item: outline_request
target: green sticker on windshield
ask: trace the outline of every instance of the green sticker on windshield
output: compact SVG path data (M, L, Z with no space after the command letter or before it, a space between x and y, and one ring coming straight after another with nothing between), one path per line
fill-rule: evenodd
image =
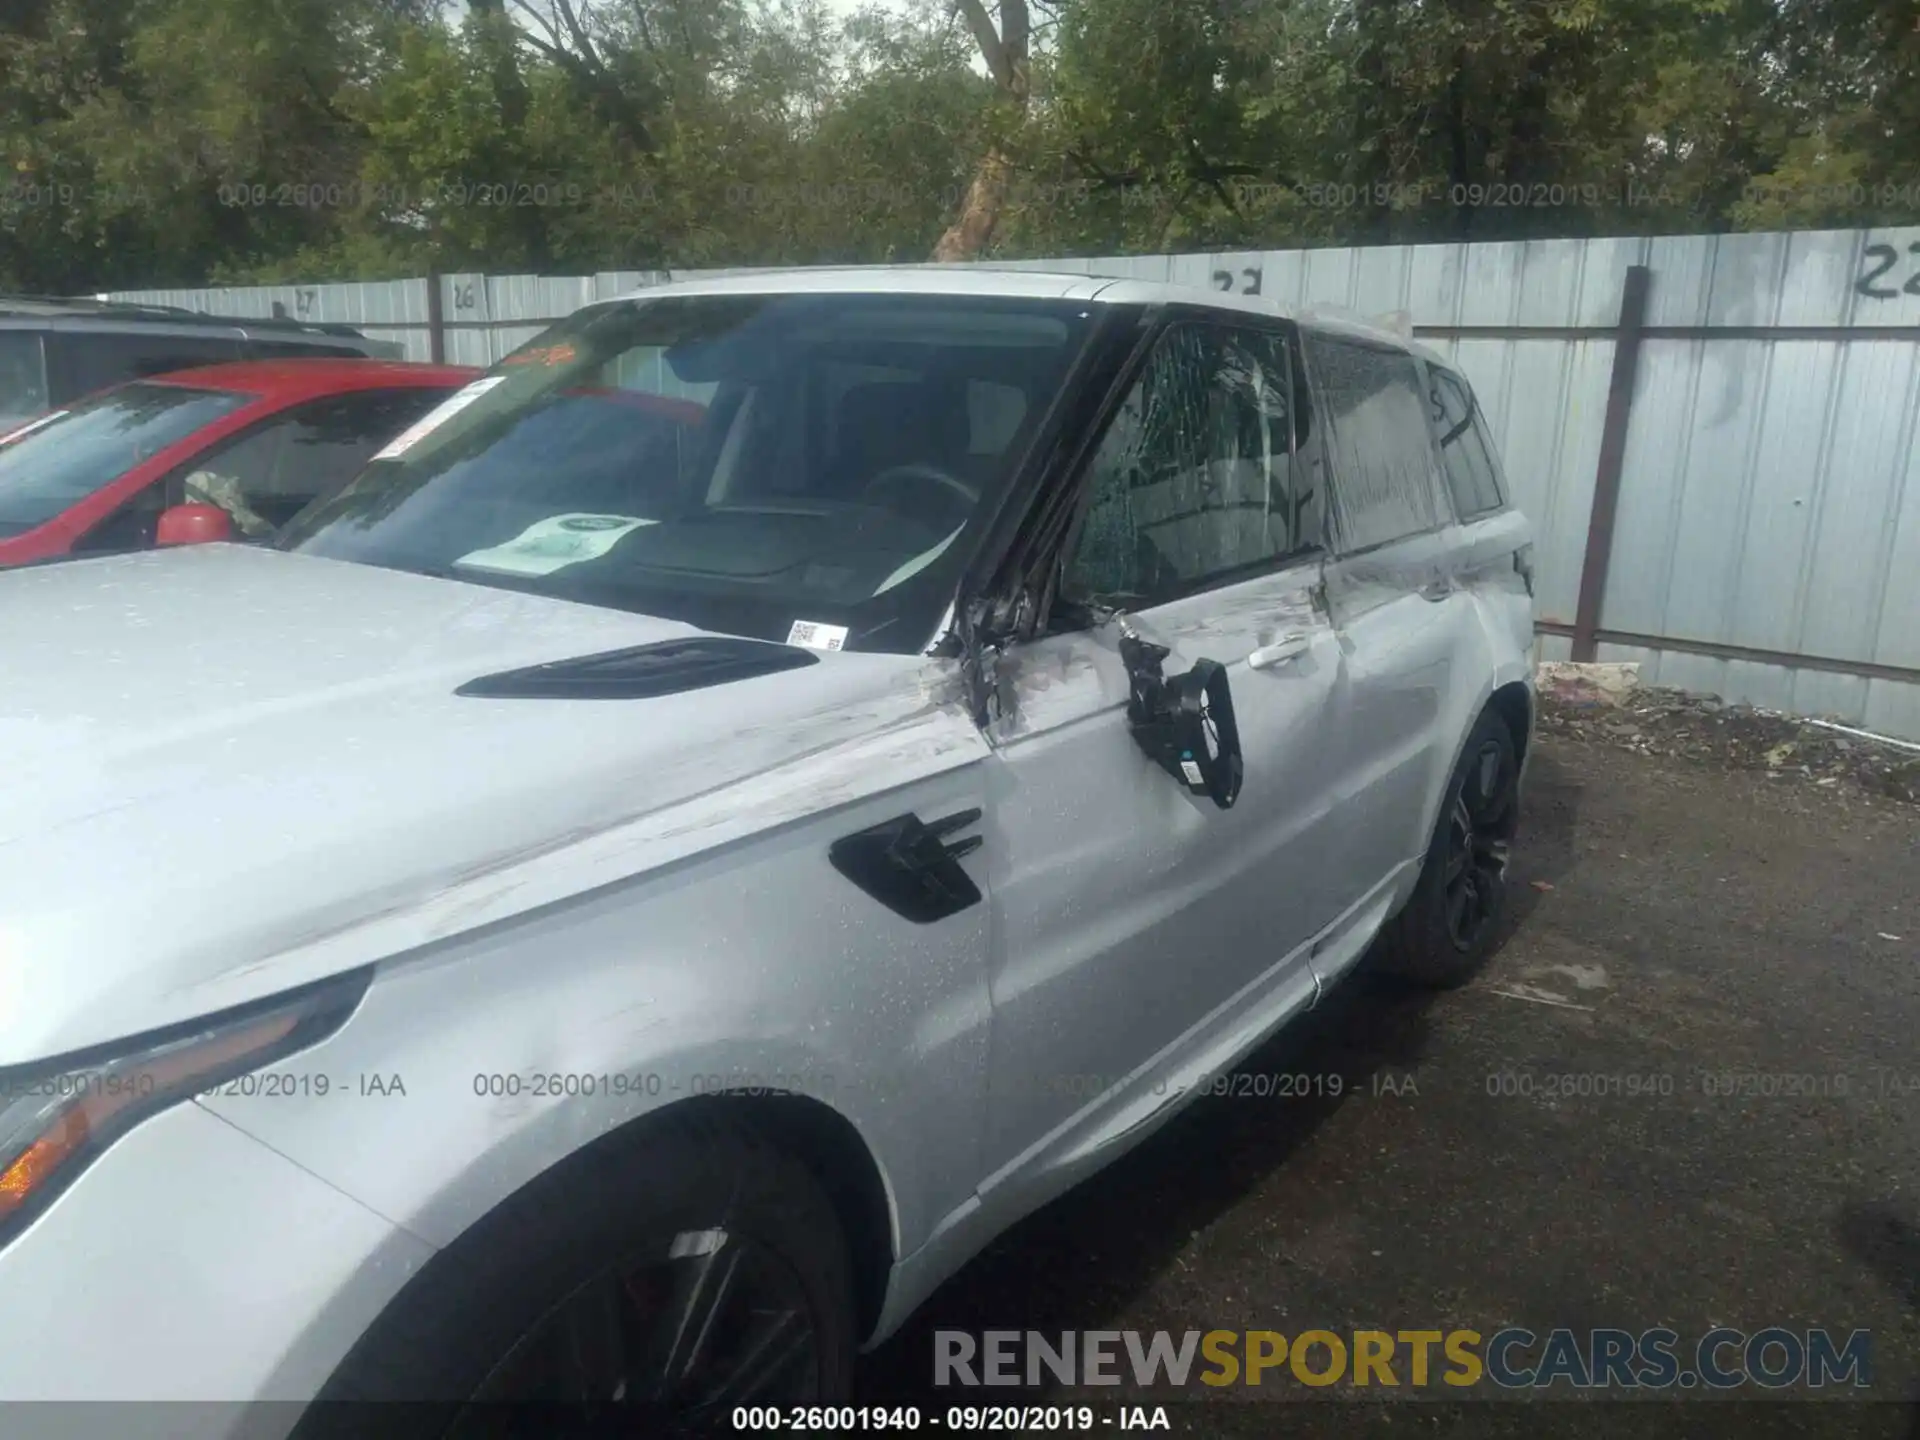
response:
M505 544L469 553L454 562L459 566L513 574L546 575L564 567L603 556L630 531L658 522L649 519L603 514L574 513L555 516L539 521Z

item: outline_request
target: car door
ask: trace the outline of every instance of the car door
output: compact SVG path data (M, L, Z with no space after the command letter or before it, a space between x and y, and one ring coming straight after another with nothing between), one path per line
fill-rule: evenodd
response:
M1327 869L1343 819L1334 803L1343 686L1341 653L1319 593L1323 512L1298 456L1292 344L1286 331L1180 319L1159 334L1081 476L1086 510L1065 557L1053 630L1005 657L1007 705L989 729L996 765L990 814L995 931L987 1192L1010 1180L1019 1194L1069 1183L1194 1082L1196 1069L1230 1060L1317 993L1306 947L1332 916ZM1193 794L1135 745L1128 723L1129 674L1113 609L1142 637L1167 648L1166 676L1208 658L1225 666L1245 765L1243 789L1229 810Z
M1457 710L1452 696L1471 646L1472 607L1456 586L1452 552L1458 538L1440 477L1419 364L1413 356L1389 343L1307 330L1302 337L1306 365L1325 432L1334 554L1325 571L1329 606L1345 660L1349 686L1339 759L1350 823L1339 877L1352 896L1386 906L1409 882L1427 847L1432 803L1453 762Z

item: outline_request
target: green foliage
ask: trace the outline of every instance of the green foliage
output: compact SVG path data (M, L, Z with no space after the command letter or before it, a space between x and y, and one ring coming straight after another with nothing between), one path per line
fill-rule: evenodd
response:
M1010 157L1015 177L991 233L996 253L1030 254L1911 223L1920 171L1920 17L1909 0L1034 0L1030 98L1016 104L993 81L951 0L872 8L847 21L820 0L481 0L453 11L431 0L9 0L0 37L0 288L57 291L245 280L383 278L438 268L571 273L597 268L922 259L949 225L983 155Z

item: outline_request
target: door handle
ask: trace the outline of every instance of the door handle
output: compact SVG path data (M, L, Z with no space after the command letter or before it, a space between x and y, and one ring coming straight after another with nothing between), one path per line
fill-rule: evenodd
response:
M1256 649L1248 655L1247 662L1250 668L1258 670L1276 667L1305 653L1310 647L1309 637L1301 634L1290 634L1281 637L1273 643Z
M1454 593L1454 586L1449 579L1440 579L1421 586L1417 593L1424 599L1433 602L1441 602Z

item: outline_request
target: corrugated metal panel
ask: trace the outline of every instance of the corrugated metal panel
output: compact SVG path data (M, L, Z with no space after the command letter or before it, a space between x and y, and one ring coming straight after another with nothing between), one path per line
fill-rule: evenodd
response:
M1920 374L1914 347L1871 344L1846 347L1838 371L1829 427L1830 438L1819 477L1816 515L1802 570L1806 606L1793 651L1895 663L1880 647L1895 638L1882 630L1883 603L1896 559L1892 550L1893 528L1888 522L1903 511L1912 456L1916 406L1920 406ZM1901 557L1910 569L1920 556ZM1909 634L1920 614L1909 614Z
M1654 337L1642 342L1602 624L1604 630L1920 669L1920 464L1915 443L1920 404L1920 349L1910 341L1809 338L1685 340ZM1572 240L1004 261L994 265L1257 291L1293 307L1328 303L1371 315L1404 309L1418 327L1612 328L1629 265L1651 267L1648 326L1920 327L1920 229L1881 231ZM1566 624L1574 618L1614 349L1611 338L1430 338L1473 382L1500 444L1513 494L1535 523L1540 616ZM1741 660L1601 645L1601 659L1641 659L1647 678L1920 738L1920 685ZM565 276L443 276L448 359L489 365L538 331L531 323L672 279L755 273L738 269ZM425 281L141 293L122 296L234 315L265 316L278 299L290 316L370 326L369 333L405 341L409 358L428 358ZM1567 641L1543 637L1542 657L1565 658Z
M1920 669L1920 465L1915 458L1916 415L1920 415L1920 348L1908 342L1807 339L1684 341L1646 340L1634 401L1602 628L1851 661ZM1717 237L1649 242L1650 325L1769 325L1869 327L1920 323L1920 296L1867 297L1856 282L1883 261L1866 248L1881 243L1903 257L1920 231ZM1897 734L1920 738L1920 687L1896 681L1666 651L1647 654L1650 678L1804 713L1826 713ZM1904 284L1909 273L1897 266L1887 277ZM1603 657L1630 658L1616 647L1603 647Z
M1446 342L1438 348L1458 365L1478 393L1496 439L1513 497L1535 526L1536 602L1540 618L1570 622L1574 615L1596 473L1614 345L1611 341L1583 340L1573 342L1467 340Z

